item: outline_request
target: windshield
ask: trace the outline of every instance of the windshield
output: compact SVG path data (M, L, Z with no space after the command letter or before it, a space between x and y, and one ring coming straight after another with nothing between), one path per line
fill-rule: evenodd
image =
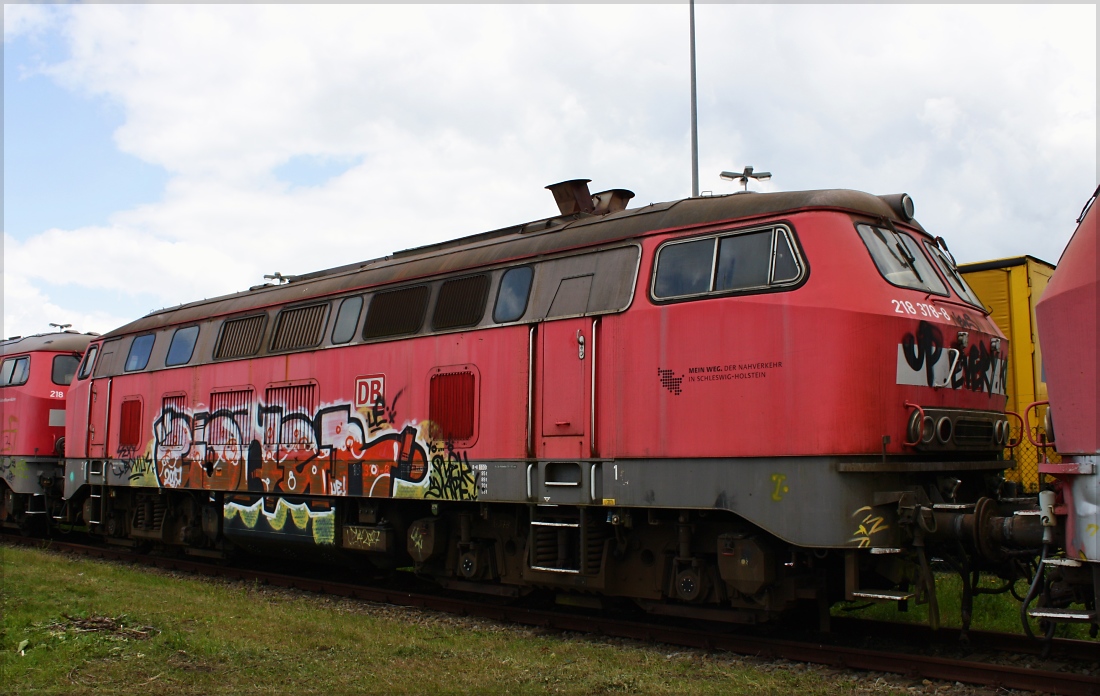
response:
M863 224L858 224L857 229L882 276L893 285L920 290L936 294L948 295L946 288L925 257L916 241L907 234L890 229Z
M926 241L925 246L931 256L938 266L951 287L961 299L980 308L985 309L983 304L973 291L966 283L962 276L958 271L952 258L936 245Z

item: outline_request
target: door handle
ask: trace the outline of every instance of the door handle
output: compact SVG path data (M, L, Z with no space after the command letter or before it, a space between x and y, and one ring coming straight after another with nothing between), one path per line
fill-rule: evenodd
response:
M579 329L577 332L578 354L578 359L583 360L585 356L585 338Z

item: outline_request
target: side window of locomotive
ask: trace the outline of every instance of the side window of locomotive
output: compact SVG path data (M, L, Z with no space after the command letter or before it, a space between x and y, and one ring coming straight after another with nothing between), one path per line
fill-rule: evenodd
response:
M428 286L421 285L384 292L379 292L372 297L364 324L363 335L364 340L411 334L419 331L423 323L430 291Z
M444 330L474 326L480 322L484 314L489 284L489 275L479 275L449 280L441 285L433 313L432 324L433 330Z
M659 250L653 292L655 299L666 299L711 293L750 290L764 290L780 285L790 285L801 277L802 267L787 230L781 227L668 244Z
M533 266L523 266L510 269L504 273L501 279L492 319L497 323L505 323L515 321L521 318L526 311L533 279Z
M29 377L29 356L5 359L0 366L0 387L9 386L17 386L26 383Z
M858 223L857 230L882 276L890 283L896 286L920 290L942 295L948 295L945 287L914 240L907 234L895 232L889 229Z
M173 366L182 365L188 363L191 359L199 331L199 326L194 326L179 329L174 333L165 362L165 366Z
M94 367L98 351L98 345L93 345L86 353L80 370L78 378L82 380L88 378L91 374Z
M71 384L80 361L77 356L69 355L58 355L53 358L51 378L54 384L61 386L67 386Z
M797 256L794 252L789 235L785 230L777 230L775 245L772 279L772 283L783 283L795 281L800 276L800 268Z
M338 344L347 343L354 337L363 303L363 296L346 297L340 304L332 334L332 344Z
M659 252L654 290L654 295L658 298L668 298L705 293L710 289L713 267L713 260L716 237L689 242L672 244L662 248Z
M718 261L714 286L714 290L732 290L753 288L767 286L771 251L772 232L768 231L726 237L719 240Z
M127 372L142 370L147 366L155 338L155 334L146 334L135 338L132 343L123 369Z
M926 241L924 245L951 287L960 298L984 310L984 305L964 280L952 259L945 254L938 246Z

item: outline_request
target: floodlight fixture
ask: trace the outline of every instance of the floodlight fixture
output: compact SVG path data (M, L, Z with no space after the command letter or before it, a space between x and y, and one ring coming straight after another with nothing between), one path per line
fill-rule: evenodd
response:
M725 180L740 181L743 187L742 191L747 191L747 184L749 179L754 179L760 181L764 181L769 180L772 176L770 172L754 172L753 166L747 165L741 173L725 171L720 173L720 177Z

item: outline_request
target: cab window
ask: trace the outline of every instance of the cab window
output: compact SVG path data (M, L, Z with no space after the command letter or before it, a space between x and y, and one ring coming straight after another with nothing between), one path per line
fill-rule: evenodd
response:
M23 356L6 359L0 366L0 387L9 386L17 386L26 383L29 377L29 356Z
M857 224L857 230L880 273L887 282L899 287L909 288L946 296L949 293L914 239L907 234L890 229L866 224Z
M84 357L82 365L78 374L78 379L84 380L91 375L95 362L99 346L94 344L87 352Z
M79 357L72 355L59 355L54 357L52 365L52 371L51 378L54 384L61 386L66 386L70 385L76 372L79 362Z
M733 292L764 291L797 283L803 275L803 266L792 241L790 230L784 227L774 227L668 243L658 250L657 265L652 292L655 299L668 299Z
M953 259L936 245L926 241L924 245L954 292L964 301L984 309L984 305L965 281L958 271Z

